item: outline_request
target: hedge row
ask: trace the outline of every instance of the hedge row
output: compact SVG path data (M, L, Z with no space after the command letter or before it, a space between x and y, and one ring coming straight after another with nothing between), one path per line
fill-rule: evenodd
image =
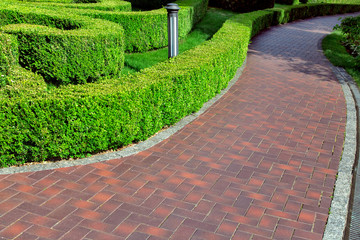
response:
M130 12L116 12L94 11L79 10L75 12L79 14L111 21L119 24L124 27L125 35L125 51L130 52L142 52L167 46L168 42L167 37L167 12L164 8L150 11ZM176 2L181 9L179 12L179 37L182 38L188 34L196 23L200 21L206 13L208 4L208 0L180 0Z
M312 3L328 3L345 4L360 4L360 0L310 0L307 2Z
M41 74L47 82L52 82L57 85L61 84L93 82L104 76L119 76L124 63L124 36L122 27L116 24L105 21L70 14L60 13L54 11L21 5L3 4L0 7L0 30L17 37L17 45L19 53L19 61L22 66L33 71ZM16 46L12 45L16 50Z
M301 7L290 7L286 9L272 9L237 15L225 22L222 28L207 42L174 58L138 73L123 79L114 79L91 84L65 86L49 92L39 93L30 97L25 95L13 95L10 101L5 94L0 95L0 162L2 166L7 166L22 163L26 161L41 161L46 159L57 158L80 157L87 153L98 152L103 150L114 149L137 141L144 140L165 126L170 125L187 115L197 110L208 100L225 87L245 58L251 37L263 29L272 25L287 22L296 18L313 17L319 15L343 13L360 10L360 6L342 5L307 5L302 8L303 13L299 14Z
M169 3L174 2L171 0L150 0L152 1L146 0L128 0L131 2L132 6L143 9L157 9L161 8Z
M102 1L100 0L46 0L47 2L58 3L97 3ZM45 0L20 0L18 1L29 2L41 2Z
M19 61L19 56L17 40L14 36L6 34L0 33L0 74L1 76L6 75L8 75L10 70L13 66L17 65ZM0 81L0 86L4 85Z
M300 5L290 6L286 8L275 8L271 10L274 14L273 24L285 23L300 19L304 19L316 16L334 15L336 14L354 12L360 11L360 5L342 4L308 4L304 5Z
M276 0L275 2L279 4L292 5L299 4L299 0Z
M295 5L301 3L329 3L346 4L360 4L360 0L276 0L275 2L280 4L291 5Z
M217 7L234 11L235 12L242 12L242 13L246 12L250 12L274 7L275 1L276 0L210 0L209 3L210 6Z
M137 11L131 12L119 11L115 11L111 8L105 8L104 3L102 3L103 9L95 8L95 4L56 4L41 2L43 3L31 3L35 6L54 10L70 12L79 15L84 15L89 17L102 19L114 22L119 24L124 28L125 34L125 51L130 52L142 52L157 48L166 47L168 43L167 36L167 11L163 8L150 11ZM196 23L202 19L207 10L208 4L208 0L179 0L175 2L180 6L181 10L179 12L179 37L182 38L188 34ZM77 6L92 6L91 8L85 9L85 7L75 7ZM111 2L117 2L114 0L111 1L107 0L108 4ZM124 1L117 1L118 4Z
M53 0L56 2L52 2L48 0L44 1L45 0L37 0L36 2L32 2L32 4L36 3L38 7L39 6L46 5L51 6L55 8L71 8L84 9L91 10L112 11L131 11L132 7L130 2L125 1L121 0L104 0L100 1L90 4L86 3L87 0L83 0L86 2L82 2L75 0L70 0L66 1L62 0ZM15 0L12 1L16 2Z

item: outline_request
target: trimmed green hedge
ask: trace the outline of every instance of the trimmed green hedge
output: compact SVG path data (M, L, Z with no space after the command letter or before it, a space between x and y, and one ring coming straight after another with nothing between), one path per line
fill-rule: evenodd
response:
M102 1L100 0L20 0L18 1L29 2L42 2L47 1L45 2L60 3L97 3Z
M10 70L14 65L18 65L19 61L19 56L17 38L11 35L0 33L0 75L8 75ZM2 85L0 82L0 86Z
M73 0L75 4L76 3L97 3L101 1L99 0Z
M48 3L49 2L44 2L44 0L39 0L34 4L37 4L37 6L46 6L46 5L50 6L54 8L69 8L84 9L91 10L112 11L131 11L132 7L130 2L119 0L104 0L91 4L78 2L73 2L73 0L68 0L71 2L62 2L60 1Z
M309 0L308 3L328 3L345 4L360 4L360 0Z
M299 4L299 0L275 0L276 3L281 4L290 5L294 5Z
M240 14L226 21L221 29L207 42L176 57L123 79L111 79L91 84L66 86L46 92L42 92L29 96L25 93L11 96L11 101L6 92L0 92L0 162L2 166L7 166L22 163L26 161L40 161L53 158L81 157L88 153L117 148L137 141L143 140L155 133L163 127L174 123L185 116L198 110L203 104L226 86L246 57L249 42L252 37L266 27L295 19L292 13L297 17L312 17L317 15L334 14L360 10L360 6L340 5L312 5L303 7L304 14L299 14L300 10L295 7L284 9L265 10L244 14Z
M286 8L275 8L271 10L274 14L273 25L281 24L289 22L300 19L304 19L317 16L333 15L342 13L346 13L360 11L360 5L340 4L307 4L305 5L300 5L290 6Z
M101 20L97 20L81 16L55 12L43 9L21 6L0 6L0 30L17 37L18 47L20 55L18 60L22 66L33 71L41 74L46 81L55 83L56 85L73 83L75 84L89 82L93 82L104 76L119 76L124 63L124 37L122 27L116 24Z
M231 10L235 12L242 12L242 13L246 12L250 12L274 7L275 1L276 0L210 0L209 3L210 6L222 8Z
M104 2L101 10L99 6L95 8L95 4L62 4L40 3L33 3L34 6L61 11L69 11L74 14L83 15L95 18L111 21L119 24L124 28L125 36L125 51L130 52L142 52L168 46L167 33L167 13L166 9L158 9L150 11L136 11L134 12L114 11L110 8L105 8ZM182 38L186 36L192 29L194 25L202 19L207 10L208 4L208 0L179 0L175 2L180 6L181 10L179 12L179 37ZM108 5L115 0L110 1L108 0ZM86 9L85 6L91 6L91 8ZM118 1L120 4L122 1Z
M169 3L174 2L171 0L150 0L152 1L146 0L129 0L133 6L138 8L145 9L156 9L161 8Z
M164 9L156 9L158 10L134 12L112 12L79 10L75 13L96 18L100 18L120 24L124 28L125 34L125 51L130 52L142 52L167 46L168 42L167 37L167 11ZM179 18L179 37L182 38L188 34L196 23L200 21L206 13L208 4L208 0L181 0L176 2L181 9L178 14Z

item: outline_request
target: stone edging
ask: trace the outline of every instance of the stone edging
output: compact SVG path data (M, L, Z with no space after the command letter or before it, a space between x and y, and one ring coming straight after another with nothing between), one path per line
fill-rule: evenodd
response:
M346 72L343 68L331 66L333 72L341 84L344 94L346 100L347 110L346 134L342 157L342 158L339 164L338 175L335 186L330 212L323 237L324 240L343 239L347 223L349 208L349 201L351 193L352 177L352 173L354 165L357 149L357 113L355 99L357 103L359 103L360 97L360 93L353 80Z
M155 145L168 138L175 133L190 123L203 113L209 108L225 94L237 81L240 77L246 65L246 58L242 65L237 71L234 77L228 84L227 88L223 89L221 92L204 104L202 108L197 112L187 116L174 125L164 130L159 132L150 138L144 141L134 145L125 148L121 150L102 154L96 155L86 158L70 161L66 160L58 161L59 162L42 163L17 167L13 167L5 168L0 169L0 175L6 174L10 174L28 172L33 172L74 166L83 165L99 162L105 161L113 159L125 157L133 155L150 148Z

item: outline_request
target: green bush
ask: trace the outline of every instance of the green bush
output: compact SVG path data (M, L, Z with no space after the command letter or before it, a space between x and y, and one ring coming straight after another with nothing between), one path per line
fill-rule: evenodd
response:
M61 3L97 3L102 1L100 0L20 0L18 1L29 2L44 2Z
M19 56L17 39L14 36L6 34L0 33L0 75L8 75L8 74L10 70L14 65L18 65L19 61Z
M47 89L47 85L44 80L41 76L37 74L27 70L18 65L16 65L11 67L6 78L7 78L7 82L6 86L5 86L0 89L1 95L6 96L11 99L11 98L15 97L23 96L28 98L33 96L37 96L40 94L46 93Z
M133 6L142 9L156 9L161 8L169 3L174 2L171 0L150 0L152 1L146 0L130 0Z
M328 3L345 4L360 4L360 0L308 0L309 3Z
M40 1L31 4L35 5L33 6L43 7L47 7L53 9L62 10L67 8L84 9L91 10L112 11L117 11L115 12L124 11L131 11L132 7L130 2L119 0L105 0L99 1L95 3L90 4L86 3L78 3L74 4L72 0L68 0L71 2L46 2L38 0ZM7 0L5 1L9 1L11 0Z
M289 22L300 19L304 19L319 16L332 15L360 11L360 5L340 4L308 4L304 5L287 6L286 8L275 8L269 11L274 12L273 21L273 25L288 23Z
M343 33L344 37L343 44L350 50L356 61L356 66L360 68L360 16L356 16L358 17L349 17L342 19L341 24L336 26L337 27L334 28L339 30Z
M24 2L44 2L59 3L73 3L73 0L19 0L17 1ZM17 0L13 0L14 2Z
M6 86L9 82L8 76L11 69L15 66L19 64L19 56L17 40L15 37L7 34L0 33L0 84L0 88Z
M114 5L114 1L110 1L108 0L105 6L105 2L101 5L96 6L96 4L61 4L39 3L33 3L34 6L55 10L64 11L58 8L64 8L75 14L88 16L94 18L102 19L114 22L119 24L124 28L125 36L125 51L130 52L142 52L167 46L168 42L167 37L167 11L164 9L160 9L149 11L125 12L126 8L118 10L114 12L113 8L118 5ZM182 38L188 34L196 23L200 21L206 13L208 5L208 0L180 0L176 2L180 6L181 10L179 12L179 37ZM109 4L113 2L113 6Z
M304 5L303 9L307 14L298 14L298 7L290 6L285 9L266 10L237 15L226 21L221 29L209 41L174 58L122 79L110 79L90 84L65 86L49 91L34 92L29 96L25 91L13 94L9 100L9 92L0 91L0 162L2 166L7 166L22 163L26 161L40 161L53 158L81 157L88 153L117 148L137 141L144 140L165 126L170 125L187 115L198 110L204 103L225 87L245 58L251 37L272 24L282 23L296 19L291 14L301 17L338 13L342 10L347 11L360 11L360 6L350 6L344 7L336 5L314 5L310 6Z
M102 2L100 0L73 0L74 3L95 3Z
M275 0L276 3L281 4L290 5L294 5L299 4L299 0Z
M17 37L18 47L20 54L19 61L22 66L33 71L41 74L47 82L51 82L57 85L63 84L93 82L104 76L119 76L124 63L124 57L123 30L119 25L101 20L77 16L72 14L58 13L48 10L22 6L18 8L16 6L0 7L1 31Z
M100 18L120 24L124 28L125 34L125 51L130 52L142 52L167 46L168 42L167 37L167 11L164 9L157 9L159 10L134 12L114 12L92 11L79 10L75 13L96 18ZM208 4L208 0L182 0L176 2L181 9L178 14L179 18L179 37L182 38L188 34L196 23L202 19L206 12Z
M270 8L274 7L275 1L276 0L210 0L208 5L212 6L231 10L235 12L250 12L263 9Z

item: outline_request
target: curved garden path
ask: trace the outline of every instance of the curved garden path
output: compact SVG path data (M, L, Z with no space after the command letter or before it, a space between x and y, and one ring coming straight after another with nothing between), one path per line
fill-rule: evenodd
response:
M88 165L35 172L0 175L0 238L5 239L140 239L321 239L325 228L338 166L342 151L346 121L346 104L341 86L332 73L329 64L319 49L319 41L332 30L339 16L316 18L271 28L254 38L249 50L247 65L240 79L222 98L197 119L169 138L149 149L132 156Z

